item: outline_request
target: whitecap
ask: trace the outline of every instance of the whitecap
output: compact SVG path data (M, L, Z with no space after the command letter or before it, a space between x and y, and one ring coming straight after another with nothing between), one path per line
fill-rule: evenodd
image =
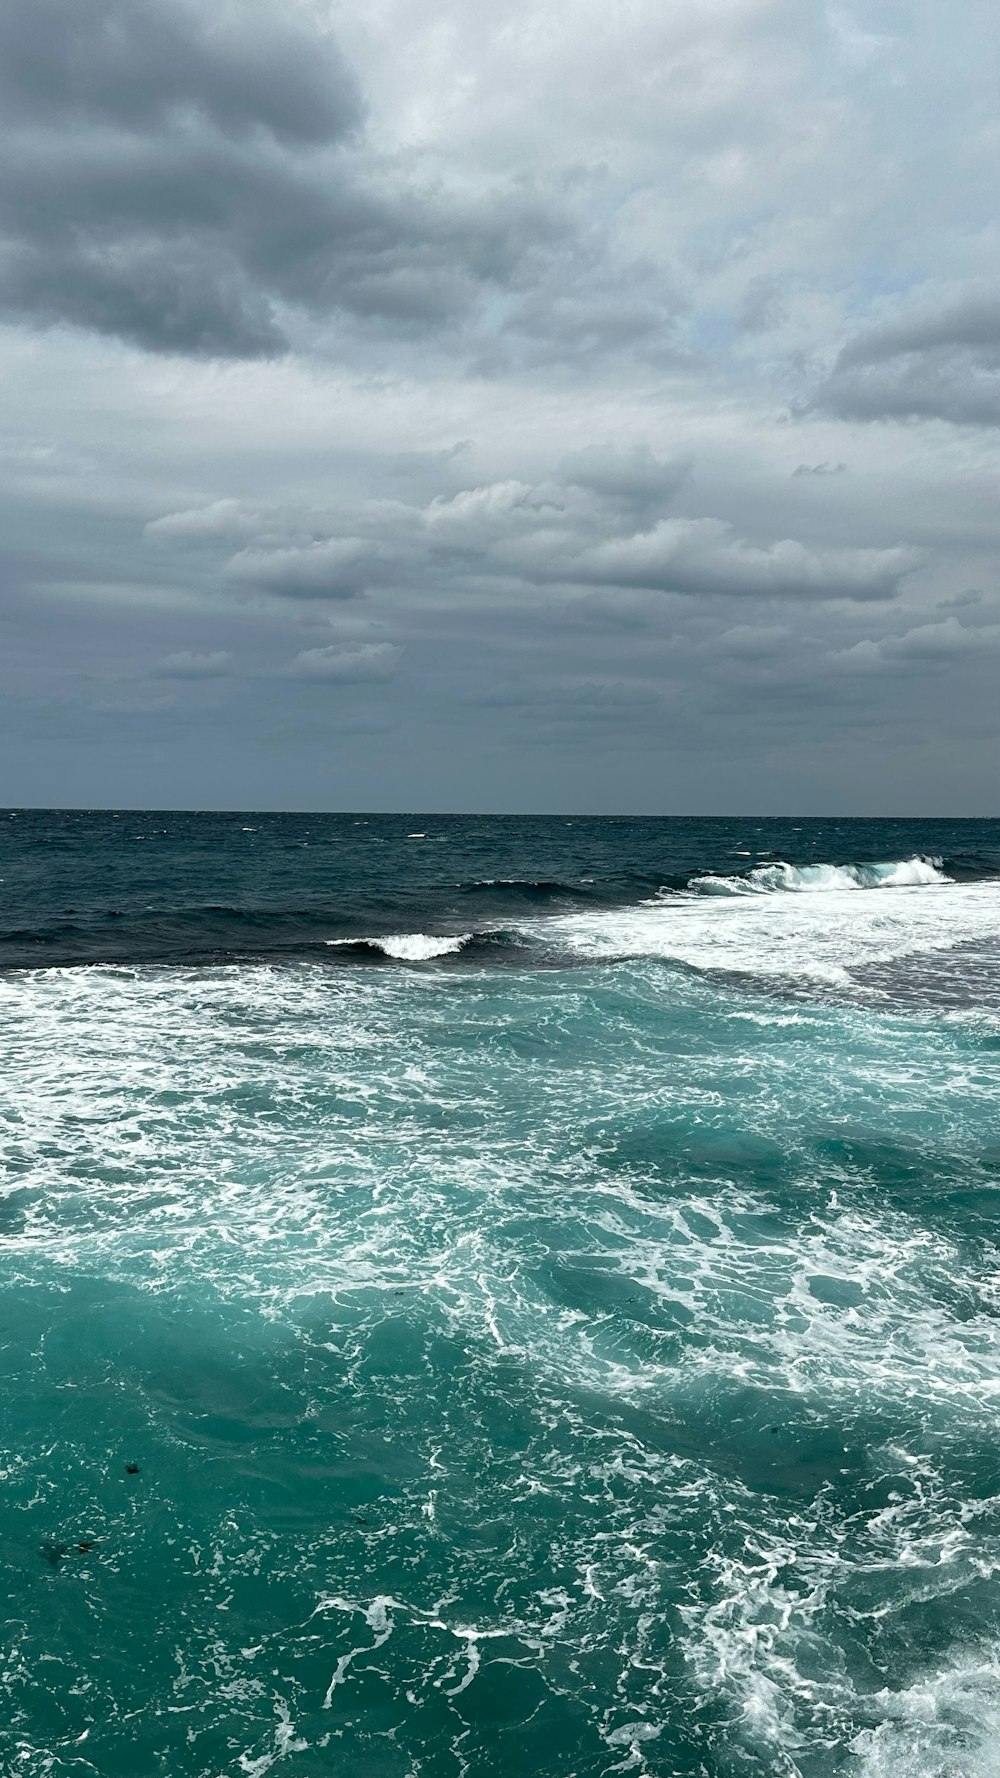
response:
M651 900L625 908L542 917L518 925L517 931L531 942L595 963L634 958L661 958L697 969L853 986L864 979L865 965L893 963L908 956L947 951L970 941L994 942L1000 910L1000 886L994 882L955 884L943 879L933 861L908 861L904 864L867 867L884 873L878 895L858 892L867 886L850 879L843 884L823 883L826 893L771 894L740 879L714 879L719 887L692 893L664 891ZM919 891L914 893L908 880L890 880L890 873L912 871Z
M1000 1771L1000 1667L993 1651L963 1656L936 1674L932 1674L899 1691L886 1689L875 1695L872 1704L884 1717L882 1722L858 1735L850 1746L864 1778L996 1778Z
M943 871L941 858L914 856L906 860L842 865L827 863L797 866L781 861L756 867L745 874L720 875L710 873L690 878L689 889L696 894L745 896L781 892L800 893L912 887L940 886L953 881Z
M448 936L417 933L353 939L326 940L327 944L334 947L350 947L361 946L382 952L386 956L395 960L415 962L432 960L441 957L458 954L472 935L468 933Z

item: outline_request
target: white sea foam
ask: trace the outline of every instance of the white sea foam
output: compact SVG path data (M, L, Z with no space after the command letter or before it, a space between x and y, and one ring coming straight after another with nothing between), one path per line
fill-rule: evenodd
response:
M323 1435L341 1437L347 1403L390 1401L384 1448L401 1456L376 1527L306 1551L286 1526L277 1536L283 1562L337 1586L317 1621L271 1629L275 1668L304 1675L277 1726L267 1697L243 1769L264 1773L324 1701L407 1701L405 1733L420 1738L426 1701L472 1703L495 1657L538 1699L545 1675L626 1771L653 1770L688 1706L677 1666L678 1574L690 1695L725 1717L726 1748L705 1753L714 1770L765 1769L786 1778L832 1770L833 1750L851 1778L997 1778L998 1684L991 1652L973 1658L957 1644L1000 1560L986 1500L966 1502L964 1469L947 1453L993 1450L998 1417L996 1321L989 1256L898 1194L871 1202L864 1155L912 1158L929 1196L940 1154L960 1160L963 1191L986 1189L992 1176L980 1153L984 1096L996 1090L996 1061L937 1030L917 1045L903 1023L820 1006L782 1014L650 970L630 997L617 975L519 971L503 994L484 972L253 966L227 970L47 970L0 980L8 1098L5 1132L16 1170L3 1244L8 1276L122 1289L129 1335L141 1325L141 1293L174 1295L181 1318L210 1303L220 1363L245 1350L259 1316L301 1360ZM620 938L615 920L681 936L693 956L835 960L948 932L996 929L997 891L981 885L924 895L704 898L576 920L592 946ZM474 1619L462 1589L477 1581L475 1549L449 1568L449 1527L468 1500L490 1525L541 1501L532 1547L552 1547L551 1584L513 1605L491 1584ZM924 1670L906 1637L889 1689L846 1671L859 1635L929 1603L954 1646ZM854 1490L845 1466L867 1424L882 1426ZM516 1595L522 1545L484 1555ZM491 1413L506 1402L519 1440L487 1449ZM204 1574L207 1648L220 1640L214 1579ZM816 1157L856 1136L861 1159ZM330 1663L317 1668L317 1633L327 1626Z
M968 1654L898 1691L880 1691L868 1706L884 1718L877 1726L863 1731L850 1744L857 1763L858 1778L1000 1778L1000 1651L986 1649Z
M880 894L858 894L858 887L828 886L823 894L738 893L676 894L624 909L557 916L519 926L537 942L552 944L592 961L645 956L676 960L699 969L722 969L769 977L804 978L846 984L869 963L888 962L916 953L947 950L962 942L995 938L1000 918L1000 883L955 884L938 879L933 893L885 880Z
M941 869L942 859L915 856L908 859L881 863L836 865L825 863L797 867L781 861L759 866L743 875L720 876L711 874L693 877L688 885L692 892L708 895L756 895L780 892L805 893L910 887L928 887L944 885L952 881Z
M421 934L391 936L375 941L387 956L406 961L422 961L459 953L470 935L465 934L446 937Z
M990 1647L959 1649L941 1666L910 1681L872 1691L854 1677L828 1630L840 1615L864 1621L851 1604L853 1590L880 1575L896 1575L898 1604L946 1601L961 1585L962 1573L949 1573L948 1554L936 1560L905 1542L853 1560L842 1553L843 1529L829 1525L817 1538L817 1523L790 1519L784 1535L750 1537L743 1558L718 1558L718 1594L707 1610L681 1607L689 1628L684 1651L706 1694L726 1699L734 1713L735 1737L757 1761L763 1751L770 1771L788 1778L827 1768L828 1753L850 1756L842 1769L854 1778L1000 1778L1000 1652Z
M350 947L360 944L379 951L388 957L402 961L418 962L458 954L472 935L468 933L446 936L417 933L364 938L360 940L344 939L326 941L331 947Z

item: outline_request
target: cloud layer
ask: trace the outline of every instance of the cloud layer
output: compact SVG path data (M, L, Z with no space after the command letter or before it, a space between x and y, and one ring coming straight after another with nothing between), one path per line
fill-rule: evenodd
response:
M649 453L622 459L595 453L568 456L560 478L534 485L512 480L462 489L449 497L437 496L422 508L387 502L365 503L350 512L355 535L322 534L331 521L320 514L263 508L256 513L232 501L160 516L145 527L146 538L161 545L195 540L201 545L251 533L250 541L222 564L221 575L235 586L285 600L351 600L374 589L404 593L420 588L462 599L490 576L535 594L574 593L590 587L741 599L882 601L894 598L904 578L920 565L920 553L912 548L815 548L791 537L756 543L736 535L733 526L718 518L662 515L686 479L687 467L658 462Z
M0 801L576 808L991 809L1000 598L995 452L1000 413L1000 243L994 216L1000 142L986 0L949 10L803 5L797 0L638 0L622 12L595 0L513 0L494 16L470 0L385 0L376 8L250 0L208 8L177 0L0 0L0 338L6 398L0 420L0 665L7 730Z
M346 318L362 329L373 322L400 334L431 332L466 316L484 290L511 282L559 234L558 220L527 196L508 189L497 193L487 213L458 197L416 188L398 165L378 164L360 151L365 111L356 79L326 28L306 10L236 6L206 12L177 0L43 0L31 8L6 0L0 11L0 96L4 115L0 185L0 308L36 323L69 323L133 342L151 351L248 359L284 353L296 328Z

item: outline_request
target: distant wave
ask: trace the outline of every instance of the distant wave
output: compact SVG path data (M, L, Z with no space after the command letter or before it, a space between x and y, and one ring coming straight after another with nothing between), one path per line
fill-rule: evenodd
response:
M465 897L477 896L491 901L521 903L544 903L554 900L565 899L590 901L596 896L594 886L585 880L572 883L554 879L510 878L484 878L461 884L458 891Z
M915 856L907 860L841 865L822 863L797 867L782 861L756 867L748 872L734 875L703 875L690 878L688 885L689 891L706 896L745 896L781 892L802 893L938 886L954 881L942 868L943 859Z

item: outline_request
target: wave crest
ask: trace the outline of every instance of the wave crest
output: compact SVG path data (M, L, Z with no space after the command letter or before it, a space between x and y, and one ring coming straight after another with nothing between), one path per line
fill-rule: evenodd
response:
M594 892L586 880L574 883L546 878L511 878L484 878L460 884L459 891L464 896L476 896L495 901L542 903L553 900L591 900Z
M333 948L370 954L379 953L392 960L417 962L433 960L440 957L459 954L474 934L449 935L398 934L358 939L327 939L326 944Z
M787 892L793 893L938 886L953 881L943 870L941 857L914 856L907 860L841 865L826 863L797 867L782 861L756 867L747 873L727 876L710 874L692 877L688 884L689 890L700 895L742 896Z
M496 927L454 934L402 933L373 936L336 938L324 940L326 946L337 950L345 957L360 960L412 963L430 962L460 956L468 960L482 959L496 961L506 952L512 956L530 945L529 935L517 929Z

